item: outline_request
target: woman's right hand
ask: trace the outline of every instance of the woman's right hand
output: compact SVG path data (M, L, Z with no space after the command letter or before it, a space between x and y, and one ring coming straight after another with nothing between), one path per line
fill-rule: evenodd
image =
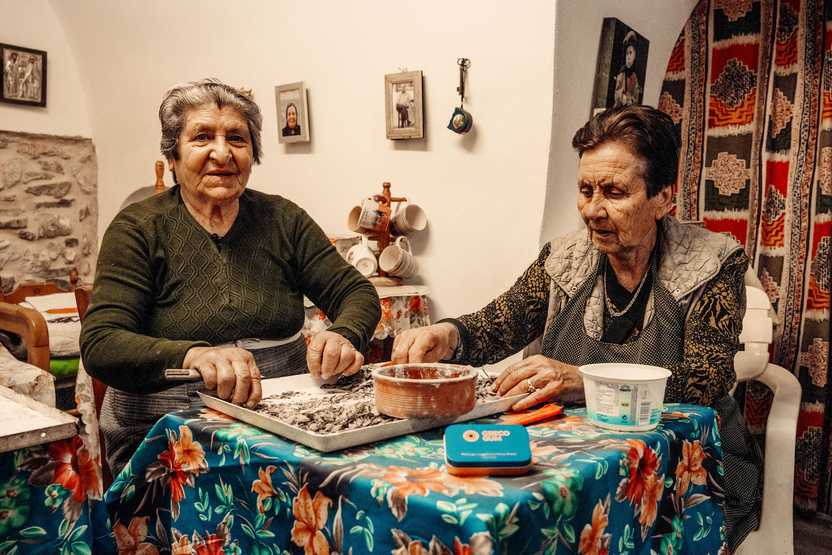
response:
M207 389L216 389L218 396L237 405L244 405L252 410L259 402L262 396L261 381L261 374L256 365L253 355L247 350L235 347L194 347L187 351L183 364L183 368L192 368L200 372Z
M444 322L434 325L407 330L395 337L391 358L394 363L417 363L421 362L430 363L450 358L459 343L459 333L456 326L448 322Z

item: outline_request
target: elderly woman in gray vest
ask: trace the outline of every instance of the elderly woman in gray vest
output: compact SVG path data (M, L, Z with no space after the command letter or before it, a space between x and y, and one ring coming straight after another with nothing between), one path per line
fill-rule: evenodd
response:
M161 149L177 184L169 190L123 208L110 225L101 244L91 306L84 320L81 341L82 355L88 372L109 386L100 417L109 463L114 474L122 468L155 421L166 412L191 407L194 391L201 387L213 388L221 398L253 409L262 396L261 378L307 372L323 379L356 372L364 362L363 354L381 314L375 288L339 255L321 230L305 211L287 199L246 188L253 164L261 162L261 112L249 95L216 80L205 80L176 87L167 92L159 111L162 130ZM300 333L304 320L303 295L323 309L334 325L314 337L308 348ZM197 369L205 384L177 385L166 380L164 370L170 368Z
M397 336L392 357L397 361L449 361L479 366L500 361L529 345L538 353L507 367L495 381L501 395L530 394L513 408L520 410L550 399L579 400L584 396L577 365L601 362L637 362L665 367L671 370L665 400L713 406L720 413L722 438L726 454L729 543L736 546L758 520L760 456L729 393L736 380L732 361L738 349L745 300L743 278L749 260L740 245L729 236L713 233L698 226L681 224L670 215L678 161L678 149L672 121L664 114L647 106L630 106L601 113L576 132L572 142L580 158L577 180L577 207L587 228L547 243L536 259L510 289L479 311Z

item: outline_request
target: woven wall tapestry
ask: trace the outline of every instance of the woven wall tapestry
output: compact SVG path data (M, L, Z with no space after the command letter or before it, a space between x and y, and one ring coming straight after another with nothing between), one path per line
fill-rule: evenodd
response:
M830 229L832 225L832 0L701 0L690 16L671 54L658 106L673 118L681 138L681 158L676 200L679 219L700 220L711 230L729 233L743 243L778 315L771 360L798 375L803 391L797 434L795 501L798 508L832 514L832 460L830 432L832 421L832 387L829 380L830 318ZM761 434L768 408L768 389L753 383L746 392L745 409L749 428Z

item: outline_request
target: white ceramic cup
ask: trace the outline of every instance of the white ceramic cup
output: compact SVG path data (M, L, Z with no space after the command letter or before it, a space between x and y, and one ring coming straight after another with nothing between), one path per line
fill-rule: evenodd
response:
M427 219L425 211L419 205L410 203L400 203L391 222L394 231L399 234L405 234L424 230L427 224Z
M363 276L368 277L375 273L378 266L378 263L375 255L369 246L369 242L366 236L362 236L359 244L355 245L348 250L346 254L346 258L347 262L355 267Z
M396 238L395 242L389 245L384 249L379 257L379 267L385 272L390 275L403 278L410 277L416 273L418 267L416 259L411 250L410 243L406 237L402 236Z

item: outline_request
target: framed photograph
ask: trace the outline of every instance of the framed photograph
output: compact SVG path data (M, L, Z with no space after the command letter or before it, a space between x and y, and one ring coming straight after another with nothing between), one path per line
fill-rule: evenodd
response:
M422 71L412 71L385 75L385 101L386 135L388 139L420 139L424 137L423 121Z
M602 28L599 47L593 96L592 116L608 108L642 103L649 45L650 41L616 18L604 18Z
M309 142L310 138L309 116L306 89L303 82L275 86L275 92L277 113L278 143Z
M19 46L0 43L0 59L2 59L2 89L0 89L0 101L12 103L45 107L47 95L47 52Z

